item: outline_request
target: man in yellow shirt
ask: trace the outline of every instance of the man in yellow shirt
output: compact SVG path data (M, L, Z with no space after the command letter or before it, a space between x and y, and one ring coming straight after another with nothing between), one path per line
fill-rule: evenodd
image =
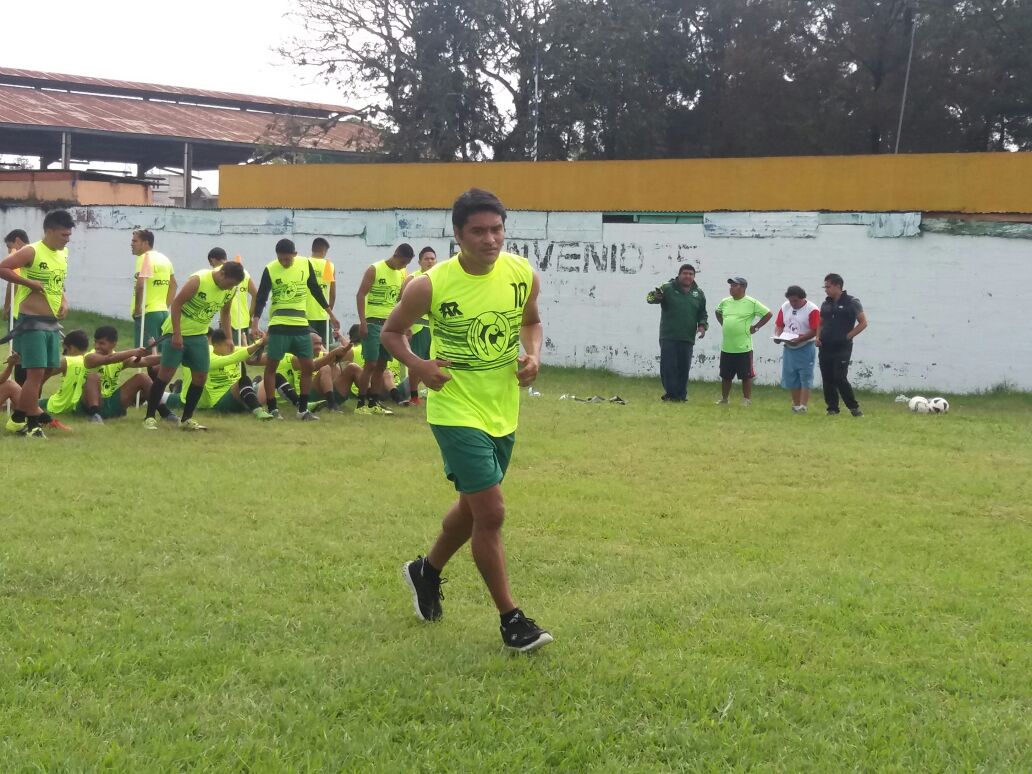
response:
M257 294L257 288L250 273L244 268L244 278L238 286L231 307L232 343L236 346L242 346L246 340L246 335L250 326L250 309ZM208 263L212 269L216 269L229 260L226 251L218 246L210 250L207 256Z
M134 347L146 346L150 339L159 339L162 325L169 316L169 307L176 294L177 285L171 260L154 249L154 235L149 229L138 229L133 232L131 239L131 251L136 258L134 274L134 290L132 308L132 318L134 322ZM149 259L150 277L140 277L145 259Z
M504 251L506 209L498 198L487 191L471 189L456 199L452 212L454 235L461 252L413 281L382 329L383 342L430 391L426 403L427 418L442 454L446 474L460 495L442 522L442 529L427 555L404 564L402 571L419 619L432 622L441 619L440 572L452 556L467 542L500 616L501 637L506 648L523 652L534 650L552 641L552 636L520 611L510 592L501 530L506 511L500 486L511 458L519 415L520 386L529 386L538 375L542 333L537 301L541 281L526 259ZM431 359L421 358L410 349L406 331L420 317L428 317L432 331Z
M402 285L407 274L406 268L415 256L411 245L402 242L389 259L370 265L365 272L356 295L359 330L366 362L359 386L358 406L355 413L387 415L394 413L379 403L374 386L380 384L391 353L381 345L380 334L386 319L395 307L400 297Z

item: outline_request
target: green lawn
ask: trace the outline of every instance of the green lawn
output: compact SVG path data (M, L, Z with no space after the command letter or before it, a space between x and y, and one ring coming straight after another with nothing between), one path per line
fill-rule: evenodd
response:
M309 426L290 421L260 426L249 417L211 418L208 434L144 433L137 414L98 428L73 419L76 434L39 442L7 436L0 566L0 770L449 771L842 771L1032 771L1032 483L1032 397L1025 395L951 396L953 412L943 417L913 415L884 395L862 395L866 418L794 416L783 392L761 387L751 408L714 406L715 386L693 383L689 405L660 404L657 380L629 380L595 372L546 369L538 383L542 397L526 398L514 461L505 485L509 514L506 533L514 590L526 612L552 631L557 641L534 655L503 655L495 615L466 550L448 567L444 621L431 627L416 620L399 576L400 563L425 550L452 495L420 408L392 418L337 416ZM627 406L558 401L569 392L626 397Z

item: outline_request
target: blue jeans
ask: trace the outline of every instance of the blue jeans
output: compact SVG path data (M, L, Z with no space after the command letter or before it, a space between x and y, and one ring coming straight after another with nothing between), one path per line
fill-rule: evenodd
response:
M694 345L693 341L666 340L660 339L660 375L665 395L675 400L685 400L687 396L687 386Z

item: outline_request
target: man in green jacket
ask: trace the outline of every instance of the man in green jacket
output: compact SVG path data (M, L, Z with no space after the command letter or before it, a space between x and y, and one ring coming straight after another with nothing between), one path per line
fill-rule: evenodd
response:
M664 393L661 399L665 401L685 402L687 395L687 385L695 340L703 338L708 328L708 320L705 295L695 282L696 271L692 264L683 264L679 269L677 276L649 293L646 298L648 304L661 304L660 335L660 372Z

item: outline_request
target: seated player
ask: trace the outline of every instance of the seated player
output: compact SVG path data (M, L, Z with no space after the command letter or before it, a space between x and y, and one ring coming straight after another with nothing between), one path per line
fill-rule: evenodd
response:
M355 364L351 347L339 358L335 362L325 365L316 372L314 381L318 389L325 397L328 410L334 412L341 412L340 406L346 402L352 395L357 396L357 389L363 366Z
M84 356L84 365L87 370L82 399L91 422L100 423L107 419L125 416L129 406L136 402L137 396L144 400L151 388L151 378L145 373L136 373L122 384L118 383L124 369L144 367L149 364L145 357L148 350L144 347L116 352L119 335L113 326L102 326L95 330L93 350ZM177 418L163 405L161 414L164 418L174 422Z
M275 418L258 403L255 389L248 376L243 363L264 345L264 337L247 346L235 346L224 330L217 329L209 331L211 346L208 378L197 406L198 410L210 410L226 413L241 413L249 410L259 420L271 420ZM174 407L183 403L183 394L175 394L168 401ZM189 385L192 376L188 373L182 381Z
M394 412L384 406L383 402L388 395L397 405L407 406L409 402L405 397L403 389L406 381L402 379L400 362L396 359L391 359L383 372L379 385L370 385L370 393L379 396L376 404L380 410L375 412L367 407L358 406L355 411L362 414L379 413L392 416ZM362 342L352 339L353 362L362 370L365 365ZM359 332L359 326L353 325L349 330L349 337L352 333L357 336Z
M277 391L295 406L299 407L299 394L301 386L301 364L296 356L292 355L281 359L277 366L275 382ZM323 368L336 362L350 350L350 343L345 339L332 350L325 352L321 336L311 332L313 355L313 374L317 373ZM267 404L264 381L259 385L258 396L260 402ZM310 412L314 412L324 405L323 401L316 401L308 406ZM266 365L268 361L264 356L252 362L256 364ZM303 421L319 420L314 414L310 417L304 417ZM283 419L276 409L272 413L277 419Z
M0 375L0 406L9 401L15 406L20 395L20 387L15 380L10 378L14 369L17 365L19 361L19 355L16 353L12 353L5 362L4 368ZM22 423L19 423L19 430Z
M84 330L74 330L65 335L62 345L62 356L59 367L55 374L61 374L61 379L57 391L45 399L41 399L39 405L52 419L48 425L58 429L69 429L57 417L62 414L71 414L77 410L83 414L86 409L80 404L87 375L84 359L89 346L89 338Z

